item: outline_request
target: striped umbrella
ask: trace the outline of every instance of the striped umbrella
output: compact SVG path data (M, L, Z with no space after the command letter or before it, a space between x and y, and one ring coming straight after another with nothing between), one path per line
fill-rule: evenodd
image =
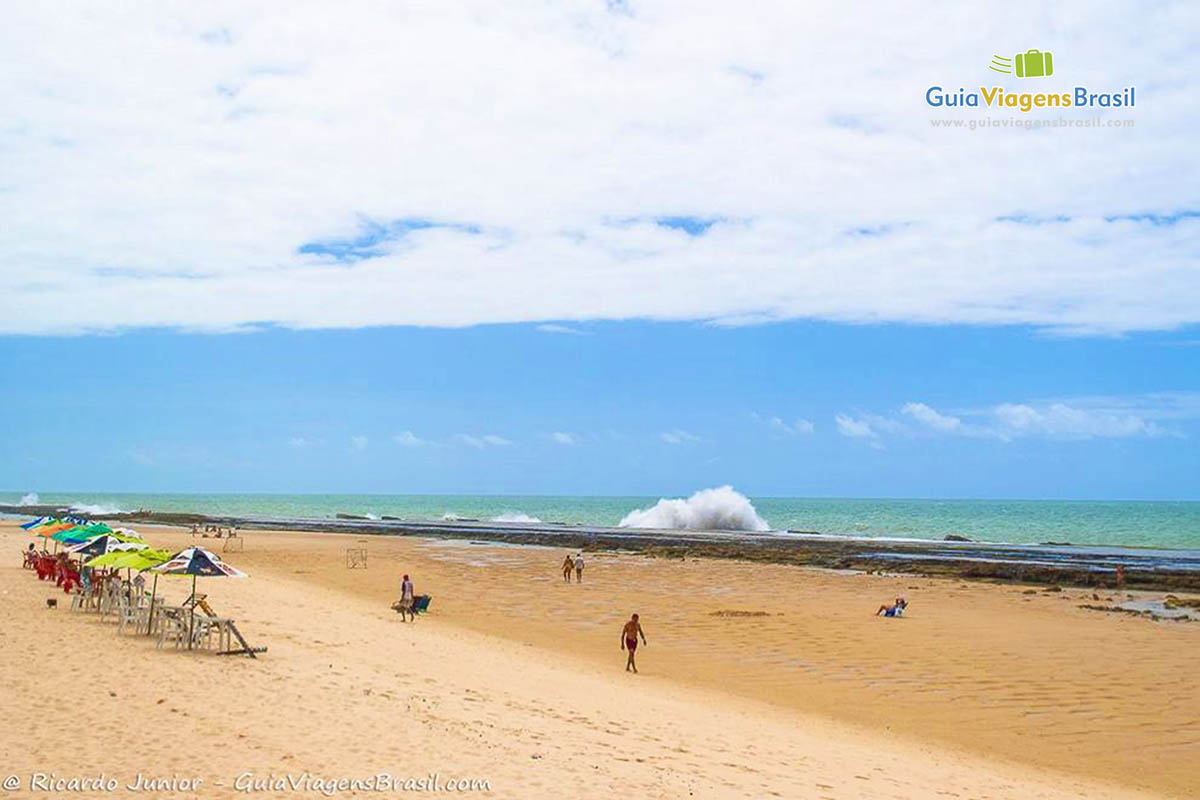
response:
M137 550L148 548L147 544L136 542L127 542L110 533L105 533L93 537L80 543L72 545L66 548L67 553L75 553L84 556L98 556L114 551Z
M179 552L168 561L150 570L156 574L186 576L192 576L191 613L189 624L189 650L192 646L196 599L196 578L201 577L225 577L242 578L249 577L246 573L225 563L214 553L202 547L193 546Z

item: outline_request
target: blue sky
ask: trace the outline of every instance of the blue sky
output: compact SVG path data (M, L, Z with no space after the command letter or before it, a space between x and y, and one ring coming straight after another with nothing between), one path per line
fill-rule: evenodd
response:
M96 337L9 337L0 339L0 418L7 420L0 486L13 491L231 491L433 493L679 494L726 483L756 495L1199 499L1200 339L1196 330L1111 338L1060 338L1018 328L790 323L731 328L691 323L628 322L485 326L447 330L400 327L346 331L269 331L227 335L148 331ZM906 410L919 403L937 416Z
M867 19L835 0L762 0L751 14L737 4L691 0L339 4L334 25L327 5L166 4L92 8L84 26L47 3L14 4L0 29L0 221L0 487L13 489L684 493L726 482L752 494L1196 498L1200 287L1200 120L1197 4L1016 0L1000 4L872 4ZM1135 107L930 107L932 88L1012 94L1122 93L1136 86ZM1027 79L990 70L991 61L1033 48L1053 54L1054 75Z

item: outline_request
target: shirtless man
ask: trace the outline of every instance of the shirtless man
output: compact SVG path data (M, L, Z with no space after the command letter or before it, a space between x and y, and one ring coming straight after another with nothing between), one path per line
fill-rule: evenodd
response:
M621 637L621 648L628 651L628 657L626 667L627 672L631 670L636 674L638 672L635 662L635 654L638 644L638 636L640 636L643 645L647 644L645 636L639 621L639 615L634 613L629 621L624 624Z
M574 563L571 556L568 554L563 562L562 569L564 582L570 583L570 577L571 573L574 568Z

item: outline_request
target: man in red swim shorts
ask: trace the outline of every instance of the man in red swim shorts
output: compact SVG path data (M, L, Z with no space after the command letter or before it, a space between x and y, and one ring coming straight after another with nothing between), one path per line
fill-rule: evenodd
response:
M647 644L645 636L639 621L639 615L634 613L629 621L624 624L621 637L621 648L628 651L628 658L626 666L626 671L638 672L635 662L635 654L638 644L638 636L640 636L643 645Z

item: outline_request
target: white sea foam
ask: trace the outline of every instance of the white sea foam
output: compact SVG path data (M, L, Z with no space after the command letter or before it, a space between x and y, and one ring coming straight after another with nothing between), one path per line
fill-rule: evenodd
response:
M535 524L543 522L539 519L520 512L505 512L490 519L492 522L509 523L518 523Z
M620 521L619 526L655 529L766 531L771 527L758 515L750 500L729 485L697 491L687 499L661 499L651 508L633 510Z
M443 513L442 519L443 521L452 522L458 521L460 519L458 515L451 512Z
M31 492L22 496L18 505L23 506L39 505L39 495L35 492Z
M82 514L92 516L98 516L129 513L113 504L94 504L76 503L69 506L70 510L78 514Z

